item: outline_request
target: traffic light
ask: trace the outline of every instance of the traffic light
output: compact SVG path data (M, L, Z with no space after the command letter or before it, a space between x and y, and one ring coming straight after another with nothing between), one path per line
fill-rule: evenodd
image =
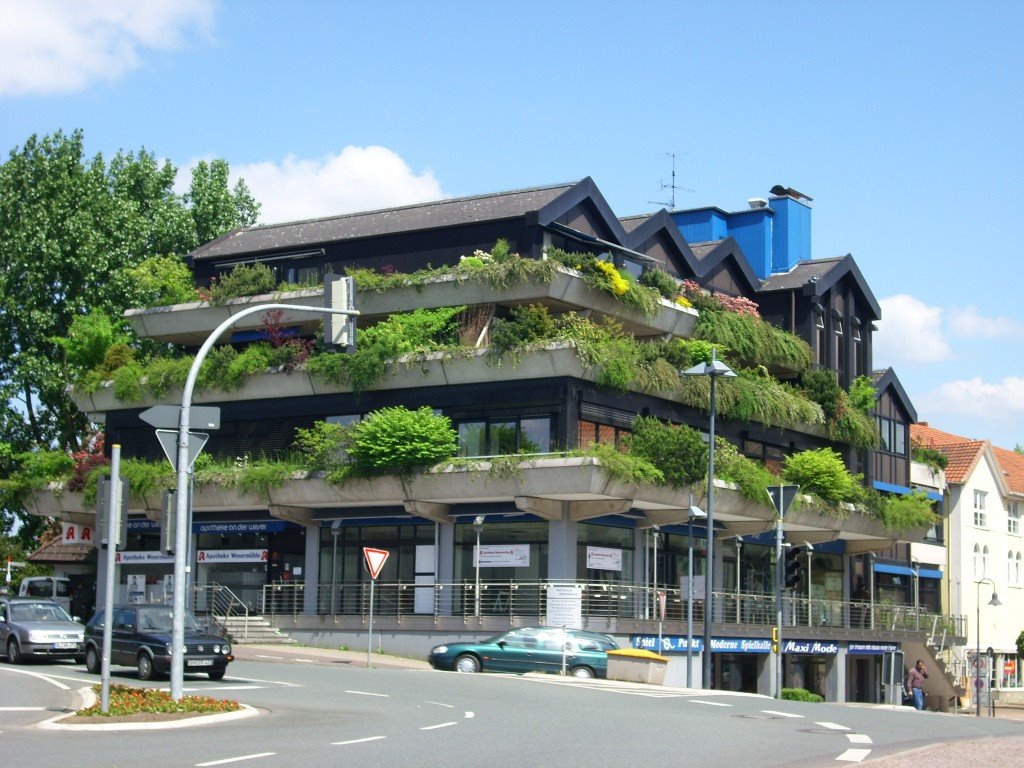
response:
M785 571L784 584L786 589L791 589L795 590L801 587L803 580L803 566L802 559L803 549L800 547L790 547L785 554Z

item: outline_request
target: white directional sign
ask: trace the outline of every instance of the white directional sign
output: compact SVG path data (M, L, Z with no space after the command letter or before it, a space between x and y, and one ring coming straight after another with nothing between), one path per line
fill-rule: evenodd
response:
M169 405L156 405L140 413L140 419L159 429L177 429L180 424L181 407ZM189 410L189 417L190 427L196 427L206 429L220 429L220 408L213 406L191 406Z

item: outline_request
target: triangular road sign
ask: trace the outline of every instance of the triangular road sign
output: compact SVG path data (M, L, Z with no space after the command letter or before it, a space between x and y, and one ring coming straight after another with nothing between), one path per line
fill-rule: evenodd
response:
M773 505L781 518L784 518L789 508L801 487L797 485L780 485L778 486L770 486L766 488Z
M173 430L157 429L156 435L174 471L177 472L178 446L178 432ZM193 464L205 445L209 438L209 434L190 431L188 447L188 469L191 470Z
M389 550L378 549L364 546L363 551L366 564L371 576L371 579L375 580L379 574L389 555Z

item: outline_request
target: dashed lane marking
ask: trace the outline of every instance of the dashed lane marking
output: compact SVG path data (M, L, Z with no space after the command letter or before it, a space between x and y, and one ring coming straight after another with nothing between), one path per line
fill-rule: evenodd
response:
M454 705L433 701L426 701L425 703L429 704L443 707L448 708L454 708Z
M46 709L43 707L18 707L0 707L0 712L11 712L34 711L43 711Z
M247 760L276 755L276 752L265 752L222 759L195 764L197 768L204 768L208 766L213 766L237 762Z
M850 733L846 735L850 743L857 744L873 744L872 738L865 734L856 734Z
M419 729L424 731L438 729L456 725L457 723L453 721L443 723L429 726L422 727Z
M376 697L388 698L391 697L387 694L378 693L361 691L353 690L345 690L344 692L349 694L369 696Z
M332 742L332 745L352 745L386 739L386 736L372 736L363 738L344 741L336 742Z
M780 717L791 718L802 718L805 716L798 714L792 713L773 710L762 710L762 713L776 716Z
M837 761L860 763L870 754L871 750L869 749L848 749L836 758Z
M850 731L850 728L842 725L830 722L816 722L815 724L824 728L832 730L843 731Z
M465 719L473 719L475 716L474 712L470 711L466 711L464 715Z
M710 706L723 707L730 707L734 705L726 703L697 699L689 699L689 701L693 703L702 704Z

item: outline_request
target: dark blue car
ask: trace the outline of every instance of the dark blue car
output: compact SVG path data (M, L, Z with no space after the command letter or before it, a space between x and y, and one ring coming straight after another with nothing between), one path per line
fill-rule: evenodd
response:
M142 681L170 674L173 611L169 605L133 605L114 607L111 646L111 665L135 666ZM186 612L184 617L185 625L184 673L206 673L214 681L224 677L228 663L234 659L228 639L207 633L191 613ZM87 671L95 674L101 672L101 666L105 611L100 611L87 624L85 634L85 660Z

